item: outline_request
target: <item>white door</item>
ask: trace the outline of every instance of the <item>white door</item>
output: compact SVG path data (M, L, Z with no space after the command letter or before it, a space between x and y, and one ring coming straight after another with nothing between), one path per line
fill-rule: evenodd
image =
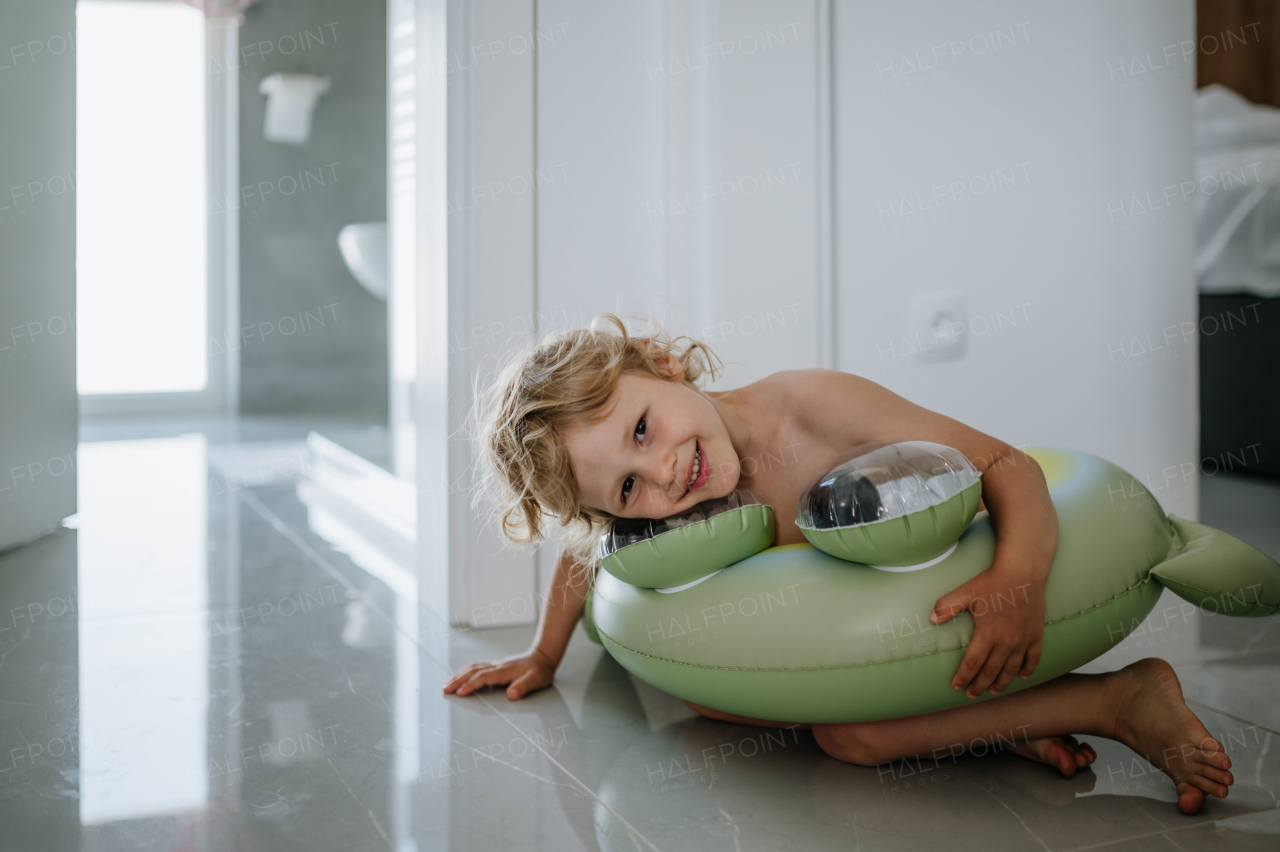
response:
M849 0L834 5L836 266L840 369L867 377L910 399L1017 445L1056 445L1095 453L1120 465L1149 487L1166 511L1195 518L1198 482L1178 473L1197 459L1197 341L1179 332L1196 321L1194 199L1165 189L1193 176L1192 121L1195 57L1165 46L1191 44L1196 34L1191 0L1030 4L1009 0L919 0L908 5ZM1170 57L1150 71L1146 53Z

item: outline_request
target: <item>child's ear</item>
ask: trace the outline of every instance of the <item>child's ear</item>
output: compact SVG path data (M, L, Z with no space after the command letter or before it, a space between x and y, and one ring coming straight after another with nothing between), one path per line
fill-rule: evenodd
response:
M648 347L648 353L654 364L661 372L674 379L681 381L684 377L684 368L680 361L669 351L646 339L638 341L643 345Z

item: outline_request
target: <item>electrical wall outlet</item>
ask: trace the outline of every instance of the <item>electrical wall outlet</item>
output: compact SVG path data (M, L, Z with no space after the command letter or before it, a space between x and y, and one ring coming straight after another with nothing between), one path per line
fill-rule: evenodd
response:
M936 363L956 360L963 357L966 346L968 323L967 301L964 295L955 291L929 291L913 296L909 320L912 337L911 341L915 348L915 360L919 363Z

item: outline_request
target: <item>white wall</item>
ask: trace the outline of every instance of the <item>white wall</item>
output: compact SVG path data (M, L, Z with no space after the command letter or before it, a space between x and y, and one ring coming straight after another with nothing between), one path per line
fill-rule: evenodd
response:
M432 169L430 145L418 145L418 252L439 267L419 272L419 449L427 463L419 478L424 530L448 514L449 546L422 557L424 580L439 581L448 560L450 613L480 624L530 620L509 607L528 592L529 561L477 525L462 493L431 494L466 471L463 420L472 378L485 358L559 328L584 325L598 312L653 313L672 331L704 339L732 364L718 387L733 387L789 367L833 366L867 376L914 400L1016 444L1056 444L1103 454L1149 482L1168 510L1195 517L1195 480L1162 483L1163 472L1196 458L1196 343L1179 332L1194 316L1191 206L1182 202L1150 216L1131 215L1133 195L1156 197L1190 173L1192 66L1176 47L1193 33L1191 1L1071 4L746 0L601 4L584 0L509 0L485 5L453 0L448 5L448 69L419 73L419 131L437 119L426 89L447 77L449 194L421 189ZM914 296L942 290L964 301L965 355L953 362L927 363L906 352ZM442 28L422 13L440 5L419 0L419 54ZM1168 68L1131 73L1133 56L1162 56L1175 45ZM1163 348L1149 361L1137 353L1148 337ZM435 254L447 236L447 263ZM981 193L981 177L1001 185ZM545 584L551 559L539 559Z
M537 213L537 298L540 333L587 324L598 312L611 311L625 318L652 313L670 331L706 341L728 364L716 388L736 387L782 369L835 365L831 355L830 271L825 248L831 218L824 188L829 182L826 3L772 0L603 4L589 0L542 0L537 6L537 32L555 36L555 43L541 42L537 61L537 160L539 173L556 178L540 185ZM549 582L553 551L547 547L540 560L543 583Z
M472 456L466 438L474 381L508 351L550 331L587 324L597 312L656 316L672 331L707 339L732 365L720 384L731 387L783 368L830 364L829 265L821 248L831 222L823 190L829 168L827 138L824 2L595 3L584 0L543 0L521 0L484 3L418 1L413 29L415 77L411 171L393 178L392 199L413 193L413 208L392 204L393 302L416 314L416 405L420 535L419 560L424 602L454 623L480 626L531 621L534 569L531 555L506 549L468 504ZM410 37L395 6L392 19L392 120L396 122L396 58ZM392 163L398 171L397 140L411 138L393 127ZM411 300L396 283L407 276L416 282ZM540 560L548 579L552 548ZM411 232L413 263L403 262Z
M536 568L534 553L511 550L472 508L471 408L475 381L508 349L529 340L535 321L534 121L533 12L532 0L494 0L480 4L457 0L418 0L415 7L414 47L405 59L415 67L412 143L413 216L411 256L405 257L403 190L393 185L391 216L394 309L406 303L396 277L411 271L415 284L411 307L415 315L416 376L412 377L416 419L416 477L418 485L418 561L422 601L439 616L456 625L489 626L528 622L537 616L533 596ZM402 10L393 7L391 37L394 45Z
M1196 517L1196 479L1180 476L1197 460L1197 348L1194 336L1183 338L1197 317L1192 263L1194 238L1191 200L1164 201L1164 189L1192 176L1191 116L1195 61L1178 46L1195 38L1191 1L1042 3L915 0L909 3L837 2L834 15L836 228L840 368L872 378L906 397L1016 444L1050 444L1090 451L1118 463L1149 484L1168 512ZM956 291L968 302L967 352L962 359L935 364L917 360L910 316L913 295L932 290ZM999 169L1001 188L977 194ZM1152 214L1133 215L1141 204L1168 205Z
M45 532L76 511L77 394L75 376L75 195L73 191L75 163L75 4L69 0L48 3L0 5L0 28L14 47L0 62L4 83L0 88L0 173L8 178L0 203L0 369L0 551Z
M721 384L729 388L782 369L822 364L824 343L820 251L820 187L827 168L820 131L822 100L820 4L798 0L756 0L610 4L579 0L544 0L538 4L538 29L564 36L554 47L544 45L538 56L538 167L562 176L562 182L541 189L538 208L538 305L579 326L604 310L627 316L650 311L673 331L706 339L732 366Z
M538 302L551 327L586 324L596 312L661 309L665 272L663 232L646 221L645 202L660 198L665 186L665 101L663 88L645 79L644 61L660 55L664 42L662 3L605 4L588 0L544 0L538 3L538 31L557 37L557 43L542 45L537 58L537 160L539 173L555 180L544 180L538 195Z

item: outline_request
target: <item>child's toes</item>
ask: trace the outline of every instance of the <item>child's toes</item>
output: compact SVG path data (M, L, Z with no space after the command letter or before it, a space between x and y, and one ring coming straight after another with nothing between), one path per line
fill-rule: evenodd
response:
M1067 777L1073 777L1078 767L1076 756L1066 744L1052 741L1049 745L1049 751L1054 763L1062 774Z
M1205 794L1201 789L1187 782L1182 782L1177 785L1178 800L1177 805L1180 811L1186 814L1197 814L1203 805Z
M1087 744L1081 744L1074 736L1066 735L1061 738L1063 744L1072 756L1075 766L1077 769L1086 767L1096 759L1096 752Z
M1218 798L1225 798L1228 793L1228 782L1224 779L1216 776L1220 776L1220 772L1202 767L1197 771L1190 775L1188 782L1205 794L1214 796Z
M1204 766L1199 769L1200 774L1216 785L1223 786L1229 786L1234 783L1233 774L1226 770L1220 770L1210 766Z

